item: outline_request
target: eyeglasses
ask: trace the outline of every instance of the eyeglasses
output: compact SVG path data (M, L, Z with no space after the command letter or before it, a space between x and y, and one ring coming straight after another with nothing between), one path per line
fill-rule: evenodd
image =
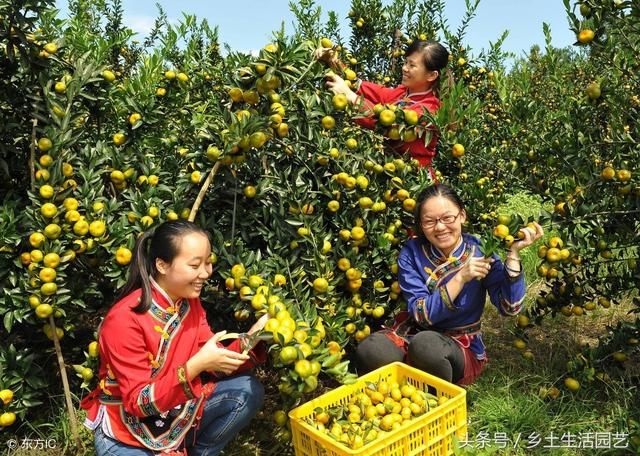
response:
M462 213L460 210L457 215L446 215L442 217L434 219L423 219L421 222L421 226L424 228L429 228L429 229L433 228L440 222L445 225L453 224Z

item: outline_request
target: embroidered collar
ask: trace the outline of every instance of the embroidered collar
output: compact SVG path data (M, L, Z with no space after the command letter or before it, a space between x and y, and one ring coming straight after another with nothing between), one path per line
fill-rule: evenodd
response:
M425 91L421 92L416 92L409 94L407 88L405 91L405 97L408 98L423 97L432 93L432 89L429 89Z
M170 313L174 313L180 306L184 298L180 298L174 302L169 296L164 289L162 289L158 283L150 276L149 278L152 289L152 293L153 301L161 308L166 311Z
M463 253L465 244L462 235L456 245L452 251L451 255L448 257L439 249L429 243L429 250L431 255L426 256L436 265L438 265L448 261L452 261L458 258Z

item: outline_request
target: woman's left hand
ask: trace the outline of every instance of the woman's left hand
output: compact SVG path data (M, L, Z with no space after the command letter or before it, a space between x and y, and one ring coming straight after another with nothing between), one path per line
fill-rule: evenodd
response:
M521 230L525 237L515 242L511 245L510 249L516 252L525 248L529 246L542 237L544 234L543 228L536 222L532 222L533 227L529 226L526 227Z

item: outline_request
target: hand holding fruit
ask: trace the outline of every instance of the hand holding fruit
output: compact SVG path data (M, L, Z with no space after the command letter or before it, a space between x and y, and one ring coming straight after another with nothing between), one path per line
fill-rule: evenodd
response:
M355 101L356 95L351 89L344 79L335 73L332 72L326 75L326 84L329 89L335 94L345 94L349 100L352 104Z
M520 239L512 244L510 248L513 252L517 252L529 246L542 237L544 234L543 228L536 222L532 222L525 227L518 231L518 236Z
M327 47L320 46L314 51L313 56L316 60L323 62L328 65L335 68L339 66L340 62L339 58L338 58L337 54L332 47L327 48Z

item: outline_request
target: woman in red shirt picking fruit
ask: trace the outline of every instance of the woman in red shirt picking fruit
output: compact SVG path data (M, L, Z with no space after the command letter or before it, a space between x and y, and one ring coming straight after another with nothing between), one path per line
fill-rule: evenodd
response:
M118 300L108 312L99 331L100 366L98 387L83 400L81 406L87 410L86 426L95 431L95 447L97 456L112 455L140 456L166 454L215 455L243 428L247 426L263 403L264 389L255 377L245 372L254 365L254 360L247 354L252 348L252 342L238 339L225 348L220 344L224 331L213 334L208 324L199 296L212 271L210 241L207 233L195 224L184 221L169 221L160 225L153 231L148 231L138 238L134 258L129 268L129 278ZM256 322L247 334L253 334L261 330L266 322L266 316Z
M406 50L406 58L402 68L402 83L398 87L389 88L367 81L356 81L355 92L342 77L332 73L328 75L327 85L334 94L344 94L350 103L361 108L364 116L356 119L357 123L372 130L378 124L388 128L387 135L393 142L393 148L400 153L407 152L423 166L429 166L436 153L438 134L432 129L406 129L402 138L397 128L393 127L400 115L397 108L402 109L402 117L408 126L416 125L425 109L433 114L441 107L438 92L441 78L449 59L449 53L446 48L436 41L428 40L415 40ZM327 62L333 67L338 67L340 63L332 49L322 49L315 54L319 59ZM387 109L384 105L392 105L396 108Z

